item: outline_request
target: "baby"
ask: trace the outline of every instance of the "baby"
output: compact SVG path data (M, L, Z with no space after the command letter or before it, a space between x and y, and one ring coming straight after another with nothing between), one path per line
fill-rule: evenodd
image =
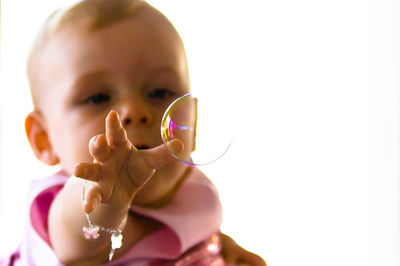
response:
M26 132L33 151L38 159L48 165L61 165L62 172L33 183L30 193L30 223L20 247L8 260L7 264L50 265L101 265L218 265L233 264L266 265L260 257L241 248L230 238L219 231L221 220L221 207L214 185L195 167L186 165L173 158L161 140L160 126L163 113L172 101L190 91L189 75L185 50L179 35L169 21L158 11L144 1L134 0L90 0L79 2L65 10L58 11L49 18L33 45L28 62L28 75L35 109L26 118ZM184 151L184 144L175 138L169 144L175 152Z

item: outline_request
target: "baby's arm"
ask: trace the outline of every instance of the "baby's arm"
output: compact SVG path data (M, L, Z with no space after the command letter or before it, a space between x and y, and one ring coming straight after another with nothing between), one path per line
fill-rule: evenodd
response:
M107 260L110 249L110 233L100 232L100 237L96 239L85 240L81 227L89 225L82 210L90 214L91 219L95 224L108 228L124 230L130 205L135 195L154 173L156 169L173 159L164 145L148 150L139 151L130 142L116 112L112 110L106 118L106 134L96 136L90 140L89 147L90 153L94 159L93 163L83 163L77 164L74 170L74 175L89 180L85 192L85 200L82 207L83 179L71 177L52 203L49 216L49 233L52 246L58 258L65 263L76 261L90 260L99 264ZM182 149L182 145L178 140L170 143L178 149ZM123 241L130 242L128 234Z

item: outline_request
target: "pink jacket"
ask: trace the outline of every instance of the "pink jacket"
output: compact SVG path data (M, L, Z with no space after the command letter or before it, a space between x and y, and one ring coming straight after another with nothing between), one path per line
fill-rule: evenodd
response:
M173 199L164 207L157 209L148 209L135 206L131 209L137 213L147 216L162 222L166 226L146 236L129 251L119 258L105 265L224 265L222 258L219 256L220 246L218 234L222 217L221 206L216 189L206 176L193 166L190 175L179 189ZM47 227L47 222L50 206L54 198L64 185L68 177L61 172L46 178L32 182L29 194L30 212L30 220L27 226L25 234L19 248L14 253L4 260L0 260L0 265L63 265L58 260L51 247Z

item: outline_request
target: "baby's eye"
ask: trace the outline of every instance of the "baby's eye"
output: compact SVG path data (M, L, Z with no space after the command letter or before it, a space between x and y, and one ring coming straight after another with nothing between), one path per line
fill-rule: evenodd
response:
M86 99L85 99L84 103L93 104L100 104L108 102L111 98L110 95L103 93L98 93L91 96Z
M148 93L148 95L150 98L163 99L167 98L168 97L173 95L173 94L170 90L161 88L158 88Z

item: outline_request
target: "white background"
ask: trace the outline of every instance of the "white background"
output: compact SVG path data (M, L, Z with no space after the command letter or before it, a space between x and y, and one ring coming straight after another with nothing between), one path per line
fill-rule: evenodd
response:
M224 218L222 229L244 247L263 256L270 266L316 265L357 265L400 266L399 245L399 144L400 6L397 0L327 0L233 1L155 0L150 2L164 12L174 24L182 36L188 53L193 89L212 93L218 90L226 95L226 103L233 105L232 114L236 119L234 141L231 148L223 158L203 169L218 187L224 208ZM39 178L55 171L41 165L33 156L25 137L23 124L25 116L31 109L25 73L25 62L29 45L42 22L53 9L70 1L54 1L2 0L1 45L0 135L1 139L0 178L0 254L15 248L22 236L25 219L27 187L32 179Z

